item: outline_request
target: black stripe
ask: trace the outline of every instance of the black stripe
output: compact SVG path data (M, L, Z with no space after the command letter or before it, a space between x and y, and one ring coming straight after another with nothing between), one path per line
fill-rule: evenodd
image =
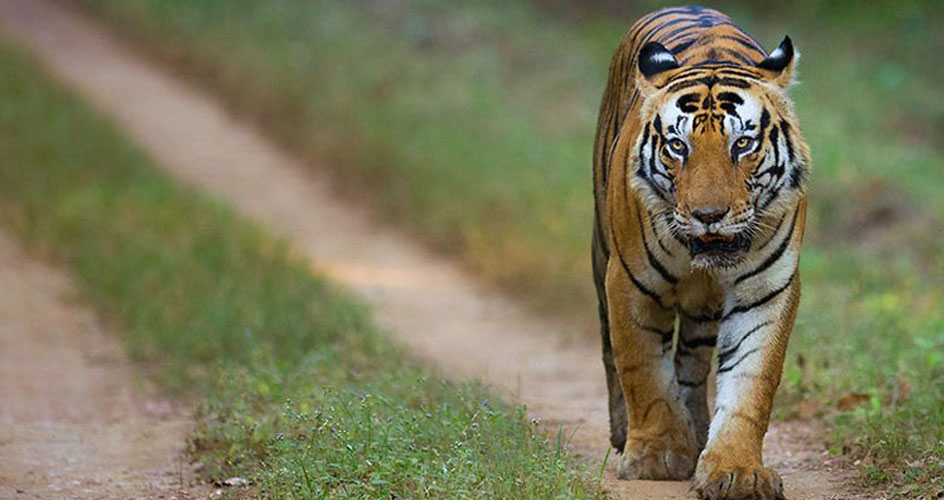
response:
M739 105L744 103L742 97L736 93L732 92L720 92L717 97L718 101L728 102Z
M656 230L654 218L651 212L646 212L648 213L649 223L651 229L656 238L657 243L663 252L671 257L673 255L671 251L666 247L662 240L659 236L658 231Z
M698 110L696 103L701 100L701 94L697 93L689 93L681 96L676 100L676 106L683 112L688 113L692 113Z
M636 321L631 319L632 323L638 328L647 332L652 333L658 335L663 343L671 342L675 333L674 328L669 330L660 330L660 329L644 325Z
M670 8L651 14L651 17L645 21L639 26L636 29L633 39L635 41L637 35L638 35L652 23L657 20L669 15L674 14L692 13L689 7L682 7L680 8Z
M666 310L670 309L665 304L660 296L655 292L649 289L634 276L625 260L618 243L618 238L614 237L613 241L616 252L619 257L622 266L633 284L639 291L653 300L661 309Z
M769 173L773 179L770 185L771 188L776 187L777 183L782 177L785 171L785 164L779 162L777 150L775 146L775 156L773 165L762 171L755 174L755 178L760 178Z
M695 67L705 68L713 70L732 69L744 68L746 65L723 59L714 58L716 59L708 59L690 63ZM717 78L721 78L717 75L713 75ZM687 58L686 62L689 61Z
M788 158L792 163L794 160L794 151L789 132L790 127L786 121L780 121L780 127L783 133L787 149Z
M791 188L796 189L800 187L804 179L805 175L805 169L797 165L793 165L791 169L790 176L790 184Z
M771 127L769 135L769 139L773 148L774 156L774 164L775 166L780 164L779 141L779 127Z
M744 69L739 67L737 68L722 68L717 71L720 74L746 78L752 80L759 80L761 76L742 70Z
M689 351L703 347L714 347L717 342L717 336L711 336L709 337L704 337L692 339L687 339L680 337L679 341L679 345L685 347Z
M701 323L714 322L720 320L722 316L720 311L718 311L704 315L702 314L696 314L690 313L679 307L679 313L686 319L693 322L697 323Z
M675 43L679 40L691 35L702 27L697 24L689 24L689 25L678 28L668 33L662 34L659 38L666 44L670 44Z
M651 172L654 178L655 177L661 177L663 178L670 183L672 183L672 177L668 176L660 171L656 170Z
M749 304L736 306L722 316L722 321L725 321L735 314L743 313L767 303L772 300L789 287L792 283L796 275L796 271L795 269L789 280L784 285L758 300Z
M687 68L677 74L673 77L673 81L679 81L683 79L697 75L704 76L708 75L708 70L701 68Z
M731 77L724 77L708 76L689 79L685 79L681 81L676 81L668 87L667 93L673 93L683 89L698 85L706 85L709 89L716 85L729 86L747 89L752 85L749 82L742 79Z
M726 21L725 17L709 12L707 12L693 18L687 18L691 23L691 25L685 29L704 28L709 28L723 24L730 23L729 21ZM664 41L668 37L676 36L678 30L661 36Z
M643 179L653 192L664 202L669 203L669 201L658 186L647 176L643 174L643 168L640 167L638 170L638 176Z
M767 320L757 325L743 335L735 346L719 353L719 365L723 365L732 355L734 355L741 346L745 340L761 328L768 326L773 323L773 320Z
M670 20L649 29L640 37L638 45L643 45L652 39L663 30L672 26L684 23L693 23L698 17L679 17ZM660 41L666 41L666 35L664 33L658 37ZM689 24L681 29L690 29L693 25Z
M694 43L694 38L689 40L682 41L674 47L669 49L673 55L677 55L681 52L688 48Z
M767 133L767 128L770 124L770 114L765 106L765 108L763 108L762 113L760 120L760 124L759 137L764 137Z
M650 124L651 123L647 122L644 127L642 135L644 139L640 145L638 155L641 157L644 151L644 149L650 137Z
M655 137L650 135L650 123L646 123L643 133L643 139L641 142L637 156L639 160L639 167L636 172L638 177L642 178L658 197L668 204L668 200L662 192L662 190L654 182L649 175L646 175L645 168L642 162L642 158L646 147L651 139L653 142L653 150L655 146ZM654 158L651 158L649 168L654 171ZM627 198L631 197L628 192L629 187L627 182Z
M661 298L657 293L646 288L639 280L634 277L625 261L622 261L623 265L632 283L643 293L655 301L660 308L665 310L669 309L663 302ZM623 260L621 254L621 261Z
M668 93L673 93L681 90L700 85L702 84L702 78L697 78L674 83L668 88Z
M645 129L646 136L640 145L638 156L637 154L638 165L636 172L637 177L641 178L660 199L669 204L669 201L658 185L656 185L651 176L655 171L655 142L656 136L648 135L649 125L647 122ZM646 170L642 157L646 146L652 139L652 155L649 166L650 174L646 175ZM629 182L627 182L624 187L627 199L631 199Z
M761 56L766 57L766 53L763 48L753 42L752 40L735 35L721 35L717 37L719 39L730 40L735 42L747 49L752 50L760 54Z
M758 351L761 347L757 347L747 351L747 352L731 365L725 367L721 367L717 370L717 374L725 373L734 369L750 355Z
M753 65L756 63L745 55L730 49L724 49L723 51L725 55L744 63L748 65Z
M678 278L672 275L655 256L650 250L645 233L645 226L643 223L641 216L641 211L638 206L635 206L636 212L643 243L650 266L656 270L664 280L673 285L677 284Z
M615 109L611 109L611 122L605 132L601 146L601 155L600 159L601 165L601 174L603 185L607 185L609 174L609 168L613 154L615 150L616 139L620 124L619 112Z
M639 88L634 88L628 103L622 112L621 118L624 118L628 111L633 108L639 96Z
M649 174L650 178L660 174L667 179L671 185L672 180L667 176L657 169L657 160L660 135L653 135L650 145ZM657 116L657 121L659 121Z
M792 239L799 210L798 208L794 210L794 215L792 219L790 229L780 245L775 251L768 256L762 264L753 270L739 277L735 281L735 285L764 271L774 264L782 256L789 245Z
M790 125L785 121L781 121L780 126L784 137L787 150L787 155L790 162L791 171L790 174L790 184L791 188L796 189L800 187L806 175L806 170L802 165L798 165L794 162L795 156L794 146L789 132L790 130Z

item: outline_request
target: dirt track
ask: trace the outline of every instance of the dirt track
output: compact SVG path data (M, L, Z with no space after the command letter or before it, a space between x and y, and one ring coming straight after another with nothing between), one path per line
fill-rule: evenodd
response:
M70 279L61 272L29 259L0 232L0 498L32 499L181 498L194 492L183 446L192 424L185 414L144 386L134 377L115 336L106 334L92 312L75 303Z
M564 425L577 430L572 445L597 464L606 451L606 394L597 345L589 341L565 341L567 326L546 322L480 285L449 262L396 233L374 224L366 210L338 197L318 175L259 136L253 128L228 116L213 98L182 83L125 48L101 28L73 12L40 0L0 0L3 32L33 49L51 72L86 96L102 113L115 119L171 176L220 197L245 214L289 238L298 250L310 256L315 267L369 299L379 324L424 361L429 362L451 377L478 377L504 393L527 404L531 414L550 426ZM820 446L811 441L811 428L798 424L774 424L769 434L765 452L767 464L781 470L790 499L851 498L842 486L850 474L827 469ZM620 482L613 479L615 460L611 460L608 484L614 492L626 498L647 499L688 498L688 483Z

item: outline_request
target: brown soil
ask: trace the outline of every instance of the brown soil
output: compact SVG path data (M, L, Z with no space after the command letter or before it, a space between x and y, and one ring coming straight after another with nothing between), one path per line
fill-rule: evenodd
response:
M192 423L185 413L135 379L114 335L106 334L93 313L73 300L73 286L65 274L29 259L0 232L0 498L34 499L187 498L197 494L183 450Z
M33 49L52 72L90 100L104 114L112 118L174 178L224 199L242 213L289 238L299 252L309 255L314 267L367 298L378 323L419 358L451 377L476 377L491 384L493 389L528 405L530 414L552 429L562 425L575 434L571 446L598 465L607 450L606 393L597 344L572 333L574 326L546 321L478 283L452 263L403 236L375 223L363 207L337 195L326 181L264 139L250 125L234 120L213 98L189 86L131 52L101 28L76 13L41 0L0 0L0 11L8 35ZM828 466L812 424L774 424L767 438L766 461L782 473L790 499L849 498L850 472ZM608 484L616 496L643 499L688 498L688 483L620 481L614 479L615 458L609 461Z

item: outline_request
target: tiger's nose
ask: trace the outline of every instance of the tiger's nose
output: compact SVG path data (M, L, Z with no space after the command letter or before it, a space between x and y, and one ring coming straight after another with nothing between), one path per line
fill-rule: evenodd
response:
M691 210L691 215L704 224L711 224L720 221L728 212L730 208L710 207L704 207Z

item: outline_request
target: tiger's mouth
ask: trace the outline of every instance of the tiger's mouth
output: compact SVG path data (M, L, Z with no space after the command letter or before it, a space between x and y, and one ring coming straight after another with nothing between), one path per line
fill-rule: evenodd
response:
M715 233L707 233L697 237L691 238L689 244L692 257L703 256L718 256L735 254L747 251L750 247L751 241L745 234L727 235Z

